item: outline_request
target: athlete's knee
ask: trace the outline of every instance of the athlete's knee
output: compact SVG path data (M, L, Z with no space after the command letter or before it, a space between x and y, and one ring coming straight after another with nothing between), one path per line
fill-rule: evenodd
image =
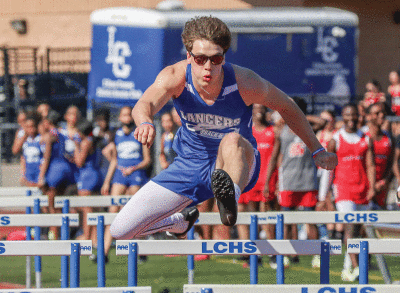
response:
M111 224L110 229L110 233L112 237L118 240L126 240L131 239L137 236L137 235L138 234L134 233L134 229L128 229L119 223L115 221Z
M249 141L239 134L237 133L230 133L225 135L222 141L221 141L219 153L225 158L229 158L230 159L244 156L247 161L247 158L251 161L254 155L254 151L252 146Z
M243 143L244 139L241 135L235 132L231 132L231 133L226 134L221 141L221 145L228 146L234 146L236 147Z

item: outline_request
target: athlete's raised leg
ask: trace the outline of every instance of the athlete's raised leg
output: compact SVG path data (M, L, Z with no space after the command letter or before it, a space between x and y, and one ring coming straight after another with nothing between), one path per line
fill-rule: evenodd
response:
M149 181L136 193L122 209L117 216L111 226L110 230L113 237L117 239L131 239L136 237L148 235L163 231L167 231L178 234L185 234L194 223L196 217L196 208L187 209L182 212L193 200L171 191L152 181Z
M237 133L229 133L222 138L218 151L215 168L212 174L211 183L212 188L220 213L221 220L224 225L232 226L236 223L237 217L237 202L241 193L248 184L251 178L251 173L255 159L254 149L250 142Z

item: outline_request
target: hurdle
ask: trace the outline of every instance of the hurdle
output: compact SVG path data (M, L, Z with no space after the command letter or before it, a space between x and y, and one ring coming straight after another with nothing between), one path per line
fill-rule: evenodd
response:
M98 282L101 287L105 286L105 282L104 243L104 238L103 234L105 225L110 225L118 213L89 213L87 217L87 221L88 225L97 225L98 237L98 260L102 260L97 264L98 272ZM239 224L251 224L250 239L253 240L257 240L257 216L253 216L247 217L242 217L238 223ZM250 255L250 282L255 285L258 281L258 276L257 255ZM194 255L188 255L187 258L188 276L188 280L189 284L194 283ZM191 229L188 233L188 240L194 240L194 229ZM278 271L279 278L283 275L283 265ZM213 223L215 224L219 224L219 219Z
M283 224L325 224L330 223L353 224L362 224L366 226L367 233L370 238L376 236L370 225L381 224L398 223L398 211L363 211L347 212L349 213L331 211L317 212L295 211L293 212L278 212L256 213L250 213L254 215L257 215L259 224L277 224L276 229L276 239L283 239ZM386 284L392 284L389 271L385 261L382 255L377 254L375 255L380 270ZM211 225L219 221L219 213L202 213L196 225L207 224ZM284 284L283 265L283 256L277 256L277 261L278 269L280 272L277 279L277 284ZM238 213L238 223L244 220L242 219L250 216L245 213ZM283 219L279 218L281 214Z
M79 214L0 214L0 226L17 227L35 226L35 238L40 237L40 227L58 226L61 227L61 232L63 240L67 240L69 237L69 226L79 226ZM63 254L61 264L61 281L62 287L68 287L68 256L64 255ZM36 286L37 288L41 288L41 259L39 255L35 255ZM30 286L30 261L26 265L27 282L27 287ZM36 203L35 207L38 209L39 203L39 199L33 199ZM27 240L30 240L30 234L27 234ZM31 258L27 256L27 260Z
M244 292L253 293L283 293L281 292L290 293L343 293L347 292L354 293L371 293L375 292L384 293L391 293L395 292L394 289L400 289L400 286L388 285L373 285L369 286L361 285L328 285L330 286L322 285L226 285L204 284L199 285L183 285L183 293L246 293Z
M0 255L3 256L65 256L71 256L70 263L71 270L70 272L71 288L78 288L80 280L79 277L80 255L92 255L92 244L91 240L77 241L67 241L61 240L59 241L4 241L0 242Z
M109 196L93 195L91 196L60 196L55 198L54 206L57 208L62 208L64 213L69 213L70 207L100 207L121 206L125 205L129 200L133 196ZM105 287L105 267L104 244L104 224L98 225L97 224L97 217L93 219L92 213L89 213L87 217L88 219L87 221L88 225L93 225L93 220L96 220L94 225L97 225L97 238L98 250L97 266L98 282L98 287ZM108 215L108 213L104 213L101 215Z
M80 285L80 255L92 255L92 240L81 240L83 241L69 240L68 241L60 240L56 241L0 241L0 256L30 256L34 255L47 256L71 256L70 263L71 269L70 273L71 285L69 289L65 288L55 289L8 289L0 290L0 292L19 292L23 293L36 292L40 293L63 292L97 292L120 293L126 293L130 292L141 293L151 293L151 287L121 287L99 288L83 288L77 289Z
M166 255L170 254L185 255L197 254L218 255L288 255L292 254L305 255L310 255L321 254L320 282L323 284L329 284L329 270L330 254L341 254L342 250L341 240L332 240L328 242L317 240L257 240L253 241L249 240L228 241L220 240L134 240L116 240L116 255L128 255L128 286L137 286L137 255Z
M257 225L264 224L276 224L276 236L277 240L282 240L284 224L316 224L339 223L359 224L390 223L397 222L398 212L394 211L367 211L346 213L342 212L317 212L296 211L292 212L274 212L238 213L237 224L250 225L250 240L256 240L257 236ZM98 225L98 229L104 229L104 225L110 225L118 213L89 213L87 221L88 225ZM194 225L217 225L221 224L219 213L200 213L199 219ZM277 284L284 284L284 273L283 256L277 255ZM257 256L250 256L250 266L251 284L256 284ZM194 259L193 255L188 255L188 284L194 284ZM381 256L376 255L382 272L384 275L386 265L380 261ZM188 234L188 240L193 239L193 228ZM103 217L103 223L99 224L98 219L99 215ZM98 250L98 258L102 258L102 251ZM256 217L252 221L252 215ZM384 277L386 283L392 283L387 281ZM98 244L102 242L98 239Z
M352 253L359 254L359 266L360 270L359 281L360 284L368 284L369 265L369 261L368 254L400 254L400 239L367 239L349 239L347 242L347 252Z

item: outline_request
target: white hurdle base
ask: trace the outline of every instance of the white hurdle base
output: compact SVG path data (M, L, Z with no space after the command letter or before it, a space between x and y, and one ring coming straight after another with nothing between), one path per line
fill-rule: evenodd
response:
M84 292L86 293L93 292L122 293L151 293L151 287L117 287L101 288L95 287L93 288L62 288L56 289L52 288L46 289L10 289L0 290L0 292L15 293L49 293L72 292Z
M183 289L183 293L260 293L342 293L346 292L363 293L388 293L399 292L400 286L398 285L231 285L199 284L197 285L184 285Z

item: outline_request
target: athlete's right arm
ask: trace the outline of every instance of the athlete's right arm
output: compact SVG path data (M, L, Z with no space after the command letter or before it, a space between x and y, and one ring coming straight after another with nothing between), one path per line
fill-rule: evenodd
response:
M137 126L134 133L135 138L141 143L149 147L153 144L155 137L155 131L154 126L152 126L154 116L171 98L180 96L185 86L186 60L167 67L160 72L155 81L145 92L136 104L132 111L132 115Z
M318 196L318 199L320 202L324 201L329 200L331 199L327 199L327 195L333 182L333 172L334 171L330 170L323 169L320 181ZM331 139L328 144L327 149L327 151L332 153L336 153L336 143L335 139Z
M25 131L24 135L19 135L19 130L16 131L18 132L16 132L12 148L12 152L15 156L16 155L21 152L23 144L25 141L27 137L27 135Z
M38 181L38 185L39 187L43 187L45 183L45 176L47 172L50 162L53 144L53 140L51 135L48 133L43 136L42 142L44 143L45 147L44 153L42 162L40 166L40 172Z

